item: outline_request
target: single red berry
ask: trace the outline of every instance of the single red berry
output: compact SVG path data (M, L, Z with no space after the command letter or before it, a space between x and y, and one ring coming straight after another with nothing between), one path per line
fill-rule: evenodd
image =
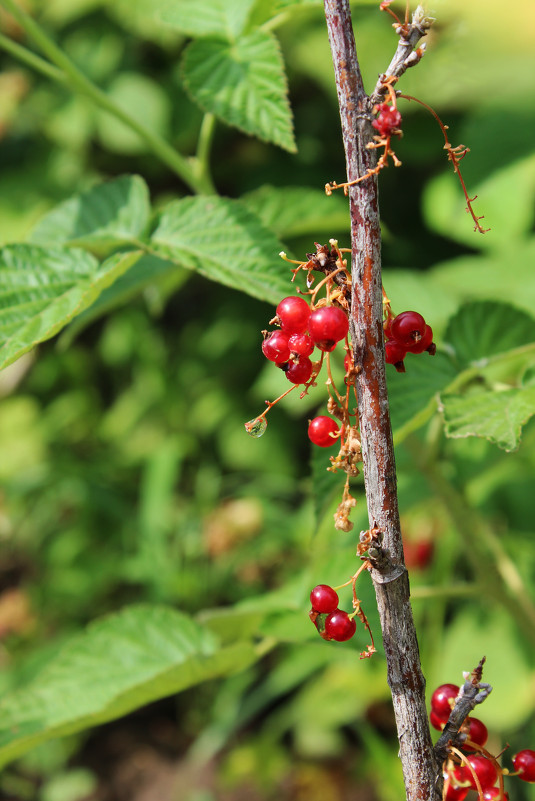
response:
M315 444L321 447L330 447L340 438L340 426L332 417L324 416L318 416L311 420L308 427L308 435L310 440Z
M291 296L282 300L277 307L276 312L283 330L290 334L297 333L302 333L307 329L310 312L310 308L306 301L302 298L297 296Z
M323 613L328 614L337 609L339 600L337 592L333 588L328 585L320 584L313 589L310 594L310 599L313 610L319 613Z
M467 758L474 771L478 778L483 790L490 788L496 783L497 777L497 770L493 763L488 759L483 756L477 755L469 755ZM468 781L473 789L478 789L473 775L469 768L465 765L462 769L465 780Z
M412 311L405 311L395 317L391 326L392 337L398 342L406 347L411 346L419 342L422 337L426 327L425 319L419 313Z
M504 791L503 796L500 792L500 787L491 787L486 789L483 793L483 801L508 801L509 797L508 793Z
M294 334L290 337L288 342L291 352L298 354L300 356L310 356L314 349L314 343L309 335L302 333Z
M434 692L431 698L431 707L435 714L441 718L445 723L448 719L452 708L450 701L455 699L459 691L459 686L452 684L445 684L439 686Z
M333 306L322 307L313 311L310 315L309 322L309 333L313 341L321 350L329 352L333 350L337 342L345 338L349 329L349 323L347 315L341 308Z
M476 718L469 718L465 721L469 726L468 739L474 743L484 747L488 739L488 732L487 728L483 722Z
M535 751L528 749L524 749L513 756L512 760L515 770L519 772L519 776L518 777L524 781L531 783L535 782Z
M298 384L306 383L310 379L312 372L312 363L308 357L301 356L298 361L288 363L287 369L285 371L286 376L291 383Z
M457 786L450 782L445 796L445 801L463 801L467 794L470 788L468 787ZM445 782L447 779L447 775L445 772L444 777Z
M385 348L385 362L388 364L397 364L403 361L406 355L407 349L400 343L394 340L386 341Z
M430 722L433 727L438 731L442 731L444 724L444 722L434 711L430 711Z
M346 612L337 608L327 616L325 623L325 632L329 638L338 641L346 641L352 638L356 630L356 623L354 618L350 618Z
M434 552L434 540L423 539L415 541L408 540L403 542L405 564L410 569L423 570L431 563Z
M290 349L288 344L289 338L287 334L281 331L277 330L270 333L262 343L262 351L269 360L279 364L286 362L290 356Z
M422 353L428 349L432 345L433 341L433 332L430 326L426 325L424 331L420 340L416 342L411 345L407 345L407 350L412 353L417 354Z

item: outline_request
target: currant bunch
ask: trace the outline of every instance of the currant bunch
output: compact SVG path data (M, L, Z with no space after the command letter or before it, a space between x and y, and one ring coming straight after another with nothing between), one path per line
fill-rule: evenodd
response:
M498 773L505 775L515 775L524 781L535 783L535 751L526 749L517 753L512 759L515 772L499 769L484 748L488 738L488 731L484 723L477 718L469 716L464 721L461 731L466 734L466 740L462 748L467 760L460 765L449 766L444 772L445 786L444 801L463 801L470 790L478 790L474 775L477 776L482 792L479 801L507 801L508 796L507 792L502 793L498 784ZM443 684L436 688L431 697L430 723L441 732L448 720L460 690L459 686L452 684Z
M407 352L418 354L427 351L430 355L434 355L436 351L436 346L433 341L433 330L426 322L422 315L414 311L404 311L396 316L392 315L388 307L388 314L383 326L386 341L385 346L385 363L394 365L398 372L405 372L404 361Z
M354 616L338 608L339 598L337 593L330 585L320 584L315 587L310 594L311 608L310 616L321 636L326 640L347 641L354 636L356 629L356 622Z

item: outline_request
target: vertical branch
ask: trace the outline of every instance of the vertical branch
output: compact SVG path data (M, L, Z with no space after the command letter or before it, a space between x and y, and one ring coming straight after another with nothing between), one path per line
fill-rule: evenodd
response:
M382 318L381 244L378 197L377 174L371 176L349 189L352 249L352 305L350 325L356 364L361 368L356 380L365 485L370 525L382 531L386 567L372 570L380 618L390 686L397 725L401 759L408 801L438 801L442 794L442 777L434 755L425 705L425 682L421 669L418 646L409 597L409 581L404 565L398 506L395 464L386 384ZM375 151L365 148L372 141L371 112L372 104L365 92L358 62L348 0L324 0L327 25L334 66L347 168L347 181L353 181L375 166Z

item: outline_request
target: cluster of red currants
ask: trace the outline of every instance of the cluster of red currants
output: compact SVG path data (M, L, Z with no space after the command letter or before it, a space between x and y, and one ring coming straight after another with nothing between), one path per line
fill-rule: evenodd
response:
M372 127L377 130L380 135L384 137L401 134L400 128L402 119L400 112L395 108L386 103L382 103L375 106L374 111L379 114L376 119L372 121Z
M349 328L348 316L339 306L323 306L312 310L308 304L302 297L292 296L283 299L277 306L275 318L270 322L279 324L281 328L267 334L262 344L262 350L267 359L273 362L284 371L289 381L294 384L304 384L311 379L313 367L310 357L316 347L325 352L330 352L334 350L338 342L346 338Z
M462 730L466 732L467 741L463 749L470 767L466 764L458 765L444 773L446 791L444 797L445 801L463 801L470 789L478 790L474 775L478 778L482 791L482 801L505 801L509 798L506 792L502 794L498 782L498 768L495 761L480 753L473 753L478 748L483 750L488 738L488 731L483 722L476 718L466 717ZM460 689L456 684L445 684L438 687L432 695L431 702L430 722L435 729L441 731L447 722ZM519 752L512 758L515 774L525 782L535 783L535 751L526 749ZM510 771L503 771L505 775Z
M426 324L425 320L421 314L413 311L406 311L394 316L389 316L384 324L384 332L386 341L385 348L385 363L394 365L398 372L405 372L403 361L407 353L419 354L427 351L430 355L434 355L436 351L436 346L433 342L433 332L430 326Z
M346 641L352 638L356 630L356 624L355 617L338 608L339 600L337 592L328 585L320 584L313 589L310 595L310 599L312 607L310 616L321 636L327 640Z

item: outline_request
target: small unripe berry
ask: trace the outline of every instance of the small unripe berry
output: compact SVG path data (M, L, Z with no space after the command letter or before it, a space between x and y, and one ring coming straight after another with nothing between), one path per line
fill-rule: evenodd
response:
M309 333L312 339L317 346L321 350L329 352L333 350L337 342L345 338L349 329L349 324L348 317L342 309L334 306L322 307L313 311L310 315L309 322Z
M425 320L419 313L412 311L405 311L395 317L392 323L391 328L392 338L407 348L413 346L420 341L424 333L426 326Z

